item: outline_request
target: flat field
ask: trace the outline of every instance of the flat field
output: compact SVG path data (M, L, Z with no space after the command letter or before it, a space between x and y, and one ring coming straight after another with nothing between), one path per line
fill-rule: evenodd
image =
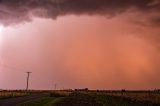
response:
M89 93L81 92L75 92L77 93L73 93L69 96L61 100L61 102L57 103L57 105L55 106L160 106L160 94L156 93L149 93L149 94L146 92L128 92L123 93L119 92L114 93L98 92L87 92Z
M48 91L46 92L37 92L36 95L38 95L34 97L34 99L22 99L23 97L28 98L32 96L32 98L34 93L30 93L30 95L29 95L24 92L16 92L17 94L17 96L11 98L13 98L14 99L9 99L5 98L6 99L1 99L0 102L0 104L2 100L6 100L7 102L7 103L11 100L12 102L14 101L18 101L20 102L16 102L13 104L8 105L11 106L53 106L160 106L160 94L159 92L149 91L124 91L126 92L119 91ZM19 96L19 95L22 97L16 97ZM43 94L43 95L40 94L44 93ZM21 100L23 100L23 101L19 101Z

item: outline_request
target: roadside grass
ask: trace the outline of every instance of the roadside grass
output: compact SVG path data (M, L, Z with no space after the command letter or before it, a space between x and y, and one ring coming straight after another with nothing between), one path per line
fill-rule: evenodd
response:
M40 98L35 100L27 101L27 102L16 105L17 106L55 106L57 102L60 102L64 97L64 95L57 93L49 93L51 94L47 97Z
M55 98L55 99L47 103L45 106L56 106L56 103L60 102L64 97L58 97L60 98Z
M18 97L30 95L25 92L12 92L6 91L8 92L0 92L0 100L3 99L13 98Z
M58 102L63 98L61 97L57 97L59 98L55 97L44 97L39 99L31 101L30 101L16 105L17 106L55 106L53 105Z

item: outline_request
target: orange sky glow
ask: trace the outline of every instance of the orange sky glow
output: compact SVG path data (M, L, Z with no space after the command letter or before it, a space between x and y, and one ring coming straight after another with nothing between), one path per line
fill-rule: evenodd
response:
M120 18L107 19L104 17L97 16L93 17L87 16L83 16L79 17L75 16L66 16L59 19L55 21L35 18L33 22L14 26L8 27L3 28L1 34L1 64L2 64L0 74L1 75L0 84L1 88L6 88L23 89L25 86L26 71L32 71L31 78L31 83L30 87L33 89L52 89L54 82L58 84L59 88L80 88L87 87L93 89L119 89L123 88L132 89L151 89L160 87L158 83L160 80L158 77L159 71L156 64L159 60L159 53L157 47L155 47L156 44L148 38L143 38L141 35L147 36L147 34L151 34L157 32L148 27L142 28L137 26L133 24L129 24L119 17Z
M159 67L160 59L160 33L158 21L159 14L157 14L160 2L150 2L156 0L147 0L143 2L148 5L144 5L140 3L134 4L134 0L132 3L125 4L126 8L119 10L113 6L112 6L101 12L101 8L97 6L97 11L93 9L86 9L87 13L77 7L74 11L66 6L70 6L67 2L63 9L68 9L68 13L61 8L57 7L60 13L56 13L57 10L53 9L55 13L55 16L48 13L52 11L43 10L44 14L39 13L41 9L36 9L32 12L28 12L29 16L25 15L20 13L21 17L17 18L13 16L5 15L9 18L3 18L1 14L13 13L12 10L4 8L1 4L0 7L5 10L0 11L0 89L25 89L26 83L27 71L31 71L32 73L30 77L30 89L54 89L54 84L56 83L58 89L73 89L78 88L101 89L151 89L160 88L160 77L159 79L160 71L160 65ZM148 6L152 7L154 5L156 8L149 10L155 12L152 12L147 15L145 9ZM126 5L136 6L139 11L133 8L127 11L124 9L128 8ZM8 2L4 2L5 7L11 4ZM62 0L62 5L69 0ZM18 15L21 11L19 12L18 8L15 13ZM105 12L111 15L101 15ZM94 11L99 12L99 14L94 13ZM110 10L114 7L115 11ZM30 20L29 15L33 17ZM118 14L114 11L120 12ZM93 3L97 3L94 0Z

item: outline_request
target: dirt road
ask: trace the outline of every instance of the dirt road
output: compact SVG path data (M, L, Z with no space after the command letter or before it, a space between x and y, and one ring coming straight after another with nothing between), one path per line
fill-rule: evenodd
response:
M14 106L20 103L21 103L33 100L38 99L40 98L49 96L49 94L45 93L46 94L42 93L44 94L36 94L28 96L21 97L13 98L8 99L0 100L0 106Z

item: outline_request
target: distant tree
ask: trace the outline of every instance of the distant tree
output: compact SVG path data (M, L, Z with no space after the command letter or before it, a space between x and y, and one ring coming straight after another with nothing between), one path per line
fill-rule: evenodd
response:
M126 91L125 89L122 89L121 92L122 96Z
M88 88L83 89L86 91L88 91Z

